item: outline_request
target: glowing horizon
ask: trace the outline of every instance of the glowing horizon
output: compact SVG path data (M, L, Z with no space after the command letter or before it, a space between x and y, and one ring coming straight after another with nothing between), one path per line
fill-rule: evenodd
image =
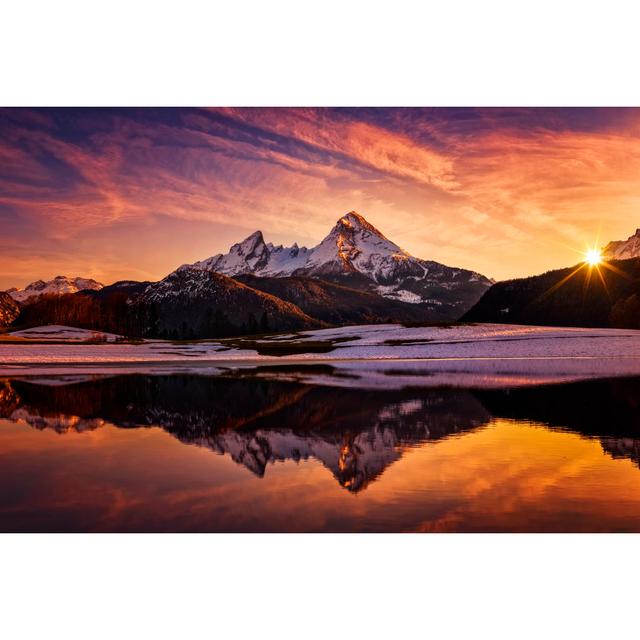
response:
M59 275L90 277L105 283L121 279L158 280L179 265L228 251L229 246L260 228L267 242L315 246L346 211L356 210L393 241L414 256L476 271L498 280L535 274L576 264L576 247L628 238L640 223L640 109L391 109L154 109L82 109L5 109L0 111L0 251L3 257L0 290Z

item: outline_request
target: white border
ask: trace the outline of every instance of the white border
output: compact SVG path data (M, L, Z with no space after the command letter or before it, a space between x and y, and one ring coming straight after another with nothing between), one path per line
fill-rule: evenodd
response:
M458 0L454 2L332 0L304 3L294 0L223 2L124 0L88 3L84 0L34 0L3 5L0 32L1 79L0 102L3 106L92 105L234 106L255 105L499 106L640 105L637 61L640 57L637 4L622 0L572 2L552 0Z
M136 638L320 638L506 638L620 638L636 626L637 536L499 535L246 535L125 535L3 536L0 552L2 566L0 631L5 638L93 639Z
M607 2L509 1L406 2L287 1L220 3L115 0L109 3L61 0L4 3L0 25L0 105L472 105L640 105L638 20L634 3L612 0ZM429 634L437 638L583 638L622 637L635 627L635 578L638 569L637 536L546 535L242 536L4 536L0 536L1 601L0 632L4 638L247 638L412 637Z

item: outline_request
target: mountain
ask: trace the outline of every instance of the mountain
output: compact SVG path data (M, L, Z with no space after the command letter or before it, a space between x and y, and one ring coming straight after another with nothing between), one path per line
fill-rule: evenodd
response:
M295 305L263 292L254 289L225 275L184 265L159 282L148 285L143 293L130 299L132 306L146 308L152 311L152 325L148 330L154 335L172 337L205 337L308 329L321 327L325 324L310 317Z
M602 255L608 259L616 259L620 260L625 259L640 257L640 229L636 229L636 232L625 241L610 241L602 250Z
M590 268L584 263L568 268L552 271L536 276L496 283L485 293L478 303L465 314L462 319L468 321L564 326L640 328L640 257L626 260L608 261L597 268Z
M48 281L38 280L31 283L23 289L10 289L6 292L16 301L29 304L43 295L61 295L71 293L75 293L82 290L98 290L102 288L102 284L92 279L78 277L72 278L65 276L57 276L53 279Z
M275 296L298 306L302 311L310 316L332 324L372 324L381 322L411 322L442 321L443 317L437 312L430 311L421 306L389 299L367 291L363 291L321 279L303 276L277 277L259 277L249 274L237 275L235 279L253 288Z
M104 331L134 337L155 337L179 339L222 337L244 334L310 329L325 326L323 322L311 318L295 305L245 285L221 274L188 267L182 267L156 283L121 281L97 290L88 290L56 296L43 296L24 307L14 324L26 327L48 324L59 324Z
M23 309L14 323L25 327L47 324L61 324L138 337L203 338L307 329L333 324L393 322L441 322L456 319L479 299L492 282L480 274L413 257L392 242L356 212L350 212L339 219L329 234L314 248L267 244L259 231L231 247L230 251L190 265L183 265L159 282L122 281L106 286L92 280L59 276L50 282L38 281L21 290L12 290L8 293Z
M310 249L295 244L289 248L266 243L261 232L257 231L241 242L233 245L228 254L219 254L191 265L195 268L236 276L249 274L261 277L277 277L304 276L320 278L379 295L385 298L422 306L444 318L455 319L475 303L493 282L477 272L449 267L436 262L413 257L386 237L363 217L355 212L351 212L340 218L327 236L316 246Z
M20 310L18 305L10 295L10 293L0 292L0 328L8 326L18 317Z

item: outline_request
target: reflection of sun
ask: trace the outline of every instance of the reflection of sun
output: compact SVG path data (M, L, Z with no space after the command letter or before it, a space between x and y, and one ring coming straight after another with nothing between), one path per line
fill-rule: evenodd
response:
M592 249L588 249L585 254L585 262L590 266L595 266L601 263L603 258L599 250L594 248Z

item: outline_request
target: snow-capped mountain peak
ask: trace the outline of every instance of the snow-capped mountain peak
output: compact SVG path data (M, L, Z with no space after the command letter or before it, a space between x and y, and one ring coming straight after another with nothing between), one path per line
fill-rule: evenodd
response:
M446 315L464 311L480 297L491 281L480 274L462 269L454 269L432 261L426 261L412 256L388 238L361 215L353 210L339 218L327 236L314 248L299 247L295 242L290 248L265 242L261 232L256 231L241 242L233 245L227 254L219 254L190 266L231 276L250 274L261 277L308 276L332 280L377 293L385 297L411 303L420 303Z
M612 241L607 244L602 251L604 257L611 259L628 259L640 256L640 229L636 229L636 232L626 240L622 241Z
M259 255L262 251L265 244L263 235L261 231L257 230L241 242L233 245L230 251L247 257L248 258L256 253L256 250Z
M355 233L365 231L388 241L388 239L376 228L371 224L361 215L354 211L351 211L338 220L334 228L334 229L340 229L349 230Z
M11 289L6 292L16 301L23 303L33 302L43 295L61 295L71 293L75 293L82 290L98 290L102 289L104 285L92 279L79 277L72 278L60 275L48 281L38 280L31 283L23 289Z
M409 255L397 245L388 239L362 216L353 211L340 218L330 232L319 245L314 248L305 267L310 273L325 274L344 271L349 272L358 272L373 276L377 281L376 272L384 261L394 261L406 259Z
M338 220L328 235L314 248L301 247L296 243L289 247L265 243L262 231L256 231L242 241L231 246L228 254L218 254L193 265L198 268L215 271L231 276L249 273L260 276L287 276L296 273L320 268L322 272L345 271L369 271L373 255L390 257L394 255L396 260L405 258L409 255L385 236L358 213L351 211Z
M257 230L242 241L231 246L228 254L219 254L205 260L197 263L193 266L208 270L219 272L231 276L247 272L248 269L254 271L263 267L268 261L269 249L265 243L262 232Z

